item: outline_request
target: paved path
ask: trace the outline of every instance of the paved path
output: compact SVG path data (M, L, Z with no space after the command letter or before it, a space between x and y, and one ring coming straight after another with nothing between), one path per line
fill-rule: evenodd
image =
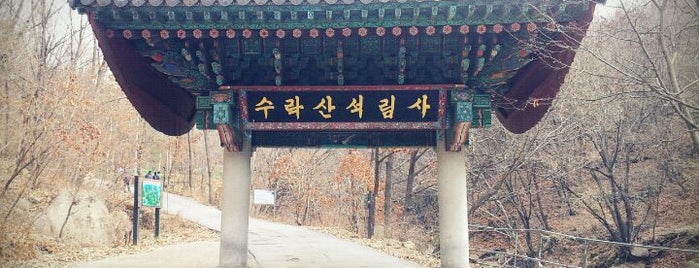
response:
M280 267L420 267L419 265L386 254L356 243L336 238L330 235L309 230L301 227L274 223L250 218L249 239L249 259L248 264L252 267L274 268ZM196 242L167 246L142 254L114 257L98 261L80 264L76 267L214 267L218 266L219 241L210 241L208 242ZM165 194L163 212L171 214L178 214L183 218L200 224L214 230L220 231L220 213L218 209L200 204L192 199L172 194Z

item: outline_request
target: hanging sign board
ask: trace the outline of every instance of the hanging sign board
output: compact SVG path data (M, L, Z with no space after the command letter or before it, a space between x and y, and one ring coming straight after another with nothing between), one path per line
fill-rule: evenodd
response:
M141 202L143 207L152 207L159 208L161 207L162 191L162 182L159 180L155 180L147 179L142 182L142 197Z
M462 91L469 96L462 85L359 85L337 86L225 86L211 96L198 96L196 104L197 110L197 127L201 129L217 129L227 122L235 129L252 133L251 145L257 147L379 147L434 146L438 133L448 128L451 123L446 118L455 116L447 112L448 105L455 100L451 96L450 92ZM227 93L230 97L226 101L213 103ZM224 109L217 109L215 104L222 104Z
M433 90L418 91L412 90L395 90L391 91L309 91L295 92L247 91L247 112L249 122L379 122L383 123L400 122L433 122L438 121L439 101L439 91Z
M271 190L265 189L254 189L253 197L254 201L253 203L256 205L274 205L275 203L275 192Z

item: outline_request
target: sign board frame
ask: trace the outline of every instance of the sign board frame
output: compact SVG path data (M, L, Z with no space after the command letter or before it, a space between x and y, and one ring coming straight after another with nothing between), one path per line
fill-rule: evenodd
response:
M460 86L456 85L416 85L394 86L368 86L287 86L283 87L265 86L249 86L231 87L230 89L239 92L238 107L243 129L255 131L288 131L292 130L307 131L351 130L368 132L386 130L405 131L438 130L446 128L446 117L447 91ZM314 97L314 101L306 103L305 111L307 115L321 112L313 109L323 97L341 96L345 95L342 103L336 101L334 113L344 113L344 119L327 119L295 120L288 116L286 120L255 121L250 112L263 107L254 107L259 104L258 99L249 99L248 95L260 97L260 93L279 94L282 100L291 95L302 97ZM396 102L404 102L396 108L398 113L409 111L413 116L400 119L377 119L378 99L390 97L392 95L396 96ZM374 118L369 120L361 119L355 120L347 119L358 114L349 114L347 103L360 94L367 94L364 106L368 116L374 112ZM429 116L423 119L419 110L409 108L421 95L429 95ZM280 103L278 99L275 103L275 108L283 111L287 103ZM401 93L410 93L410 98L401 97Z
M274 206L276 202L276 195L275 191L267 189L254 189L253 192L253 204L258 205L272 205Z
M162 187L162 180L145 179L141 184L142 195L141 200L141 205L144 207L149 207L160 208L162 204L162 198L163 194Z

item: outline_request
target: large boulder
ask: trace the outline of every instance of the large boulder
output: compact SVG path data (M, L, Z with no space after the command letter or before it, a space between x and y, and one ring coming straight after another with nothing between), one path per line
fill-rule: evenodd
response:
M688 261L686 267L689 268L699 268L699 258L696 258L696 259Z
M83 245L111 245L119 241L124 231L120 229L131 227L125 227L124 221L128 222L128 216L123 212L118 212L110 213L104 199L92 193L80 193L75 195L67 191L61 191L58 195L51 203L43 215L39 217L35 223L34 229L39 233L45 235L64 239L79 243Z
M648 248L638 247L633 247L630 251L630 255L638 259L644 259L649 257L650 255L650 251Z

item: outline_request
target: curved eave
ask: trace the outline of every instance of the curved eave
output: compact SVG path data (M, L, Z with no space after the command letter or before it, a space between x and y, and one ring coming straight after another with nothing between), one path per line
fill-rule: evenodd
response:
M170 81L166 75L152 68L148 59L139 54L129 41L123 38L109 38L106 30L95 17L95 13L88 12L89 19L106 60L127 97L141 115L153 128L167 135L182 135L191 129L194 124L195 98L189 91ZM591 2L586 10L575 19L575 23L581 27L579 31L554 35L552 44L546 50L550 52L550 57L539 57L517 71L516 75L507 83L509 88L503 97L514 102L513 107L493 107L498 118L505 128L514 133L523 133L535 126L549 109L551 101L546 101L538 105L529 105L531 99L550 100L555 98L568 72L575 55L575 50L584 36L594 11L595 3ZM571 49L560 50L561 43Z
M556 96L563 83L576 54L576 50L585 34L592 19L596 3L591 2L588 10L574 21L580 26L579 30L559 34L553 37L553 41L546 49L551 57L539 57L520 69L514 77L509 81L510 89L504 96L507 100L513 100L516 104L509 108L494 107L498 119L508 131L518 134L523 133L534 127L542 118L550 108L551 102ZM540 104L533 104L530 100L545 100Z
M237 5L225 6L219 5L205 6L201 5L185 6L141 6L127 5L119 7L110 5L102 6L96 4L76 7L79 11L96 14L99 21L113 29L151 29L156 28L169 30L222 29L231 27L253 29L281 29L340 28L407 27L412 26L423 27L433 25L453 25L506 24L526 22L546 23L553 19L558 22L570 21L578 15L586 3L545 0L506 1L478 0L480 1L432 1L374 2L370 4L339 4L323 5L319 4L283 5Z
M175 136L187 133L194 126L195 99L190 93L168 80L167 76L154 70L149 64L125 39L113 38L108 38L103 27L90 16L89 20L105 59L122 90L141 116L155 129L167 135Z

